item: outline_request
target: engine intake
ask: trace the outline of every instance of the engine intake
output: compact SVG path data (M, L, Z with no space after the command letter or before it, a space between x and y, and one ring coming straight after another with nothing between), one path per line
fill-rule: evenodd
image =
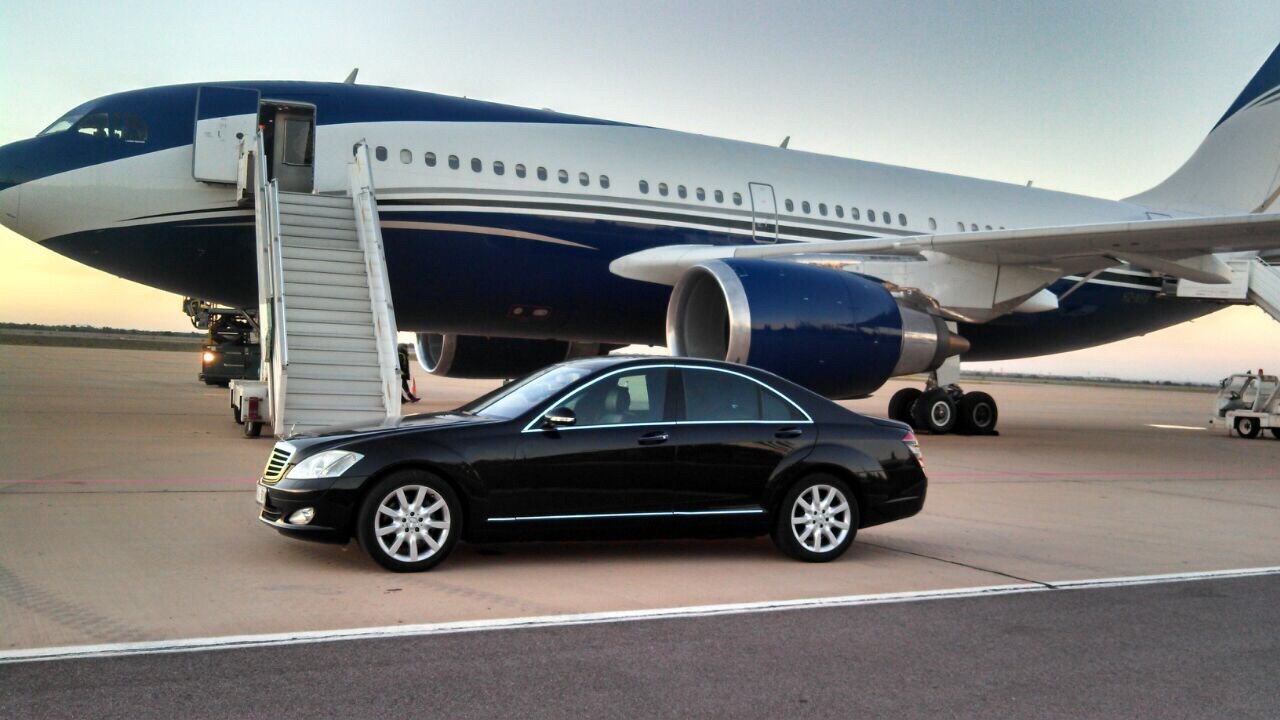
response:
M969 342L949 331L941 318L899 304L880 283L858 274L797 263L742 259L706 261L687 270L673 290L667 313L667 340L673 355L723 360L763 368L834 399L868 396L890 377L935 369L948 357L967 351Z

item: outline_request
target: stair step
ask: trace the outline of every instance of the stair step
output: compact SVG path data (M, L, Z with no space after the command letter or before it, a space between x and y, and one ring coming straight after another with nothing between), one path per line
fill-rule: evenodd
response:
M301 236L282 237L282 248L309 249L330 249L362 252L357 238L340 239L336 238L317 238Z
M299 307L296 302L289 302L286 306L286 320L291 325L298 322L327 323L368 327L373 327L373 316L367 303L363 304L363 311L358 304L346 309L319 309L303 307Z
M335 351L324 348L299 347L295 345L289 348L290 372L295 363L308 366L347 367L378 367L379 357L376 351L372 349L365 351Z
M354 208L351 204L344 207L335 207L293 204L281 204L280 213L282 217L287 214L298 217L328 218L354 221Z
M327 273L339 275L353 275L361 277L367 277L367 271L363 261L355 262L348 260L341 261L319 260L313 260L294 258L285 258L283 265L284 271Z
M344 217L330 217L312 214L303 214L281 211L280 220L282 226L346 229L354 232L356 228L354 220L350 212Z
M284 238L322 238L353 241L358 243L358 238L354 230L303 226L281 223L281 233Z
M314 363L301 363L292 361L288 369L289 382L299 379L331 381L370 381L380 384L381 378L379 368L375 365L329 365Z
M302 284L292 284L289 289L293 293L286 298L286 307L292 308L322 310L353 311L369 310L370 306L370 298L367 288Z
M382 383L378 380L324 379L300 378L291 371L289 375L287 390L291 400L297 395L313 395L356 396L370 398L376 398L380 408L382 393Z
M321 248L282 246L282 256L286 259L317 260L340 262L353 262L364 265L364 254L358 247L344 248Z
M294 349L327 351L334 352L349 352L368 353L376 358L378 353L374 341L370 338L337 337L323 334L314 334L303 332L295 332L290 329L285 330L291 358Z
M383 407L380 394L376 397L366 396L348 395L297 393L290 387L287 391L286 406L286 417L289 410L348 410L380 412Z
M342 207L351 208L353 204L351 197L346 195L322 195L307 193L279 192L279 200L282 205L287 204L326 207Z
M291 341L299 337L307 337L311 336L331 338L347 338L368 340L371 346L375 338L374 328L372 322L359 324L344 323L301 321L295 321L289 318L286 332Z
M354 274L340 274L323 272L303 271L297 271L285 268L283 273L284 277L286 306L289 297L294 291L292 286L296 283L311 285L328 285L364 288L367 295L367 285L368 279L366 273Z
M296 434L330 427L341 426L377 425L385 421L386 417L383 412L368 412L348 411L337 414L331 413L308 411L287 413L287 422L283 423L282 433Z

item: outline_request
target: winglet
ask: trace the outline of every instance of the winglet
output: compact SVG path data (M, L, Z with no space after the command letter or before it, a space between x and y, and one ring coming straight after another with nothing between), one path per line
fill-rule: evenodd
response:
M787 149L790 139L790 134L784 138L779 147L783 149Z
M356 80L357 75L359 71L359 67L356 67L348 74L342 84L350 84L354 85Z

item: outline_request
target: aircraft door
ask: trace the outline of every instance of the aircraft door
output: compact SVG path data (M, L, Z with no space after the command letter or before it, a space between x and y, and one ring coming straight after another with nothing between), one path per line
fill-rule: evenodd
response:
M314 187L314 155L315 109L313 105L274 103L263 103L260 119L264 137L265 153L270 160L268 172L270 178L277 180L281 191L311 193Z
M193 175L196 180L207 182L237 184L240 140L245 137L252 138L258 118L259 94L257 90L230 87L204 86L197 91L195 125L193 141Z
M773 187L768 184L753 182L748 184L752 207L752 222L753 239L758 243L772 243L777 242L778 226L776 200Z

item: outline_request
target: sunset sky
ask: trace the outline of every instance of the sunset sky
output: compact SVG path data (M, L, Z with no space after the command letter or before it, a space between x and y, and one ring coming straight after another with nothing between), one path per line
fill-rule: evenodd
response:
M1113 198L1135 194L1157 183L1182 163L1280 40L1280 17L1273 2L1193 3L952 3L546 2L266 3L136 4L9 2L0 4L0 144L33 135L71 107L107 93L162 84L235 79L340 80L356 65L362 82L441 92L772 144L790 134L793 148ZM1238 307L1158 333L1078 353L985 365L1003 370L1210 381L1247 367L1280 367L1280 326L1255 307ZM69 261L0 227L0 320L189 330L178 298Z

